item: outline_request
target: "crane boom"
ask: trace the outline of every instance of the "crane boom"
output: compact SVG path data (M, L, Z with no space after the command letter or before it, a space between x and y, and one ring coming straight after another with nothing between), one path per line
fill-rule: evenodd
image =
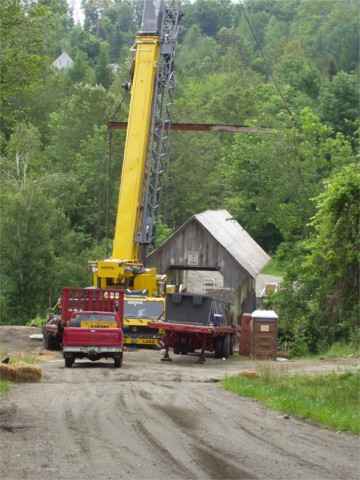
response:
M139 35L136 39L136 51L134 75L132 84L129 116L121 178L121 185L119 196L112 258L130 261L140 261L139 254L139 244L135 241L142 207L145 167L148 151L148 145L151 127L153 99L157 65L159 58L159 35L145 36Z

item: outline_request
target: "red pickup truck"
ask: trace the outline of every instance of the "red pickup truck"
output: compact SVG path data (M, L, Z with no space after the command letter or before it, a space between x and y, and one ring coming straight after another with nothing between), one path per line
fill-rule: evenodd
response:
M44 330L49 334L55 334L59 344L62 348L66 367L72 367L76 358L88 358L93 361L103 358L114 358L114 368L122 367L123 345L124 338L123 329L124 295L122 291L113 289L79 288L64 288L59 303L59 313L54 324L54 318L50 319ZM52 327L56 327L56 332L52 332Z
M104 358L113 358L115 368L121 367L123 354L123 337L122 322L121 318L117 312L113 313L107 312L85 311L74 314L64 328L63 335L63 354L66 367L72 367L76 358L87 358L94 361Z

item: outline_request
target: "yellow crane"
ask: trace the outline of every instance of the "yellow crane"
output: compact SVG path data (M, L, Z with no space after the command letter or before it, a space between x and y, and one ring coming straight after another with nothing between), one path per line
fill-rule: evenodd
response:
M128 293L126 300L128 310L133 313L127 317L125 308L125 327L138 331L163 311L164 280L159 277L155 269L144 267L143 261L147 247L153 243L155 217L159 199L160 179L167 154L167 137L170 124L168 113L168 104L174 84L174 73L173 68L175 49L181 13L176 2L166 2L162 0L144 0L144 8L141 29L136 36L132 78L130 84L130 102L126 138L120 184L114 238L111 258L91 262L94 288L124 288ZM147 296L139 298L139 292L143 292ZM132 343L129 336L126 343ZM145 312L152 310L151 316Z

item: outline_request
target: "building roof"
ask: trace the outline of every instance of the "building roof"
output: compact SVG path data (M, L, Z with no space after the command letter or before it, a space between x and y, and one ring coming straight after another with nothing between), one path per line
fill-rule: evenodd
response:
M261 309L253 311L252 313L252 317L258 319L270 319L268 320L278 319L278 315L272 310L259 310Z
M51 65L59 70L62 70L70 68L73 66L74 62L70 56L64 51L62 54L58 56L56 60Z
M246 231L231 215L226 209L221 210L207 210L201 213L194 215L194 217L228 252L254 279L257 275L268 262L270 258L266 253L250 235Z
M231 215L228 211L224 210L207 210L191 217L162 244L155 251L150 254L148 258L152 257L162 250L166 248L167 244L182 231L183 231L190 222L195 221L199 223L227 252L236 262L254 278L258 275L262 269L268 262L270 258L266 253L236 220Z

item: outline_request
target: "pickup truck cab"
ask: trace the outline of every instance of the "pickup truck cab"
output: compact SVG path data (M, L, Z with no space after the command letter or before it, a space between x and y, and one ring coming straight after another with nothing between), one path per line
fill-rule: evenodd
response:
M113 358L115 368L121 367L123 355L123 344L124 340L122 326L122 318L119 312L80 311L73 314L66 324L63 331L63 354L65 361L65 367L71 368L76 358L87 358L94 361L104 358Z

